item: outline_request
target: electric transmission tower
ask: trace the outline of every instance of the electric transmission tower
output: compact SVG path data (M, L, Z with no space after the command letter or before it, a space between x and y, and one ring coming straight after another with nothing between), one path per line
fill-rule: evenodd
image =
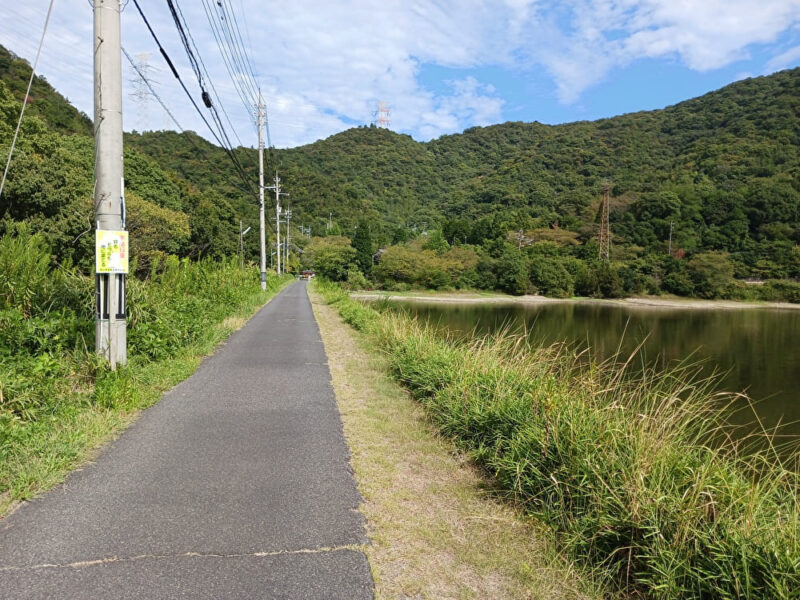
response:
M372 114L375 118L374 123L379 127L388 129L390 125L390 116L391 112L386 102L378 102L377 106L377 110Z
M610 183L605 181L603 188L603 194L601 210L600 228L598 237L599 251L599 259L607 261L610 259L610 235L609 212L609 201Z
M157 82L154 80L153 75L158 69L149 63L151 53L140 53L135 56L134 68L132 66L133 75L129 80L133 90L130 95L137 107L137 118L138 124L142 131L151 129L150 124L150 105L151 95L150 88L156 86Z

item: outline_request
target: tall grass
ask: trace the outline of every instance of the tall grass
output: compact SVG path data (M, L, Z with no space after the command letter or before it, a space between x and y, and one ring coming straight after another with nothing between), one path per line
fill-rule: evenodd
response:
M241 269L238 260L191 262L171 257L160 265L154 265L147 279L128 278L129 327L128 332L129 365L112 372L94 352L94 280L67 266L53 266L45 238L20 226L0 239L0 515L6 494L23 499L41 488L43 479L55 479L77 463L82 453L100 440L82 430L90 413L109 422L111 428L122 425L122 413L134 411L157 400L165 383L174 384L196 367L195 355L204 355L229 332L219 326L228 316L248 312L264 302L287 282L286 278L268 277L268 291L262 293L256 269Z
M650 370L637 373L623 365L597 364L586 366L567 347L531 348L521 338L507 335L461 343L442 338L406 316L381 313L355 302L335 286L319 282L315 285L328 302L335 305L346 321L372 336L387 355L394 374L427 409L440 431L468 451L509 496L551 527L564 551L606 580L611 591L657 599L800 598L800 551L798 531L798 481L796 471L783 466L775 452L746 449L731 439L720 441L722 424L708 380L697 379L688 367L664 372Z

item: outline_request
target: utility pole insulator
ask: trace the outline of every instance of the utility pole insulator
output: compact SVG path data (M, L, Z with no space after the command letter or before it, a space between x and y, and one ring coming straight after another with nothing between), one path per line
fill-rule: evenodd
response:
M108 360L112 368L127 362L126 334L126 278L129 248L125 231L123 161L122 84L120 21L120 0L93 0L94 29L94 129L96 162L94 196L96 236L96 351Z

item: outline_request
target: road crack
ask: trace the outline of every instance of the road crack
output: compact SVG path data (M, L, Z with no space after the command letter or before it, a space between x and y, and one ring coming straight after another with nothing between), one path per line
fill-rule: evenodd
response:
M263 551L248 553L216 553L190 552L170 554L144 554L126 557L113 556L90 560L85 560L68 563L44 563L33 565L0 567L0 572L13 572L31 570L56 569L76 569L108 564L149 560L177 559L182 558L219 558L224 559L247 558L265 558L279 556L285 556L309 554L327 554L344 551L351 551L364 552L364 547L357 545L340 546L304 549L271 551Z

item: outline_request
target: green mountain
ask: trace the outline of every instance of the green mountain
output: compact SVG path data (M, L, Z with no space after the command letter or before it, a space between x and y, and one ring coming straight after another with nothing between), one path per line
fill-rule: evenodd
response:
M532 270L543 254L558 273L568 272L571 283L561 291L580 291L583 272L576 260L594 269L601 191L606 180L611 186L612 269L626 291L666 291L707 294L696 271L709 259L713 270L730 271L738 278L783 279L800 277L800 122L798 112L800 68L732 84L716 92L663 109L556 126L517 122L472 129L425 143L376 127L354 128L305 146L269 152L268 172L278 169L294 213L294 223L310 226L314 235L326 235L331 218L334 232L353 237L358 221L368 222L376 249L421 236L415 249L425 246L428 232L440 236L445 244L466 246L494 271L494 278L476 278L512 290L551 291ZM223 150L193 133L161 132L126 134L126 176L129 192L180 221L183 234L168 248L156 239L150 250L200 256L235 252L239 219L247 226L257 225L257 200L251 187L244 185ZM81 194L87 194L91 177L89 122L43 81L36 79L30 115L41 119L37 135L47 135L53 149L39 155L39 187L53 187L47 199L38 199L35 185L22 186L8 208L5 194L0 203L3 219L52 218L51 212L62 213L78 190L65 194L56 180L73 181L62 172L72 160L80 171ZM8 92L19 101L30 71L26 64L4 51L0 56L0 74ZM516 285L500 285L499 263L510 264L513 249L523 256ZM256 151L240 147L235 152L252 182L257 180ZM14 111L8 108L0 121L0 145L4 144ZM29 155L20 155L11 175L22 176ZM72 158L54 166L47 161L61 151ZM248 237L246 252L255 258L255 236ZM450 276L449 285L465 284Z
M351 233L360 216L371 217L383 245L391 242L396 227L446 228L449 242L466 239L475 245L513 231L558 227L576 233L578 240L585 243L594 237L603 180L612 182L611 230L618 257L667 250L671 226L673 249L687 255L710 250L730 252L740 276L784 277L800 275L793 249L800 238L800 154L800 142L797 100L800 95L800 68L765 77L745 80L698 98L661 110L636 113L603 120L554 126L519 122L472 129L422 144L388 130L366 127L352 129L306 146L274 152L296 213L322 234L330 212L345 233ZM217 187L216 174L202 167L202 162L186 163L191 148L175 134L156 132L127 138L133 145L197 185ZM221 151L206 143L208 155L232 180L236 180ZM243 160L255 174L255 153L242 151ZM229 185L225 194L235 196Z
M46 122L49 127L61 133L74 133L86 135L92 135L92 122L88 116L78 111L42 77L34 77L25 114L38 116ZM31 69L29 64L0 45L0 80L5 83L16 100L21 102L26 91L30 76Z

